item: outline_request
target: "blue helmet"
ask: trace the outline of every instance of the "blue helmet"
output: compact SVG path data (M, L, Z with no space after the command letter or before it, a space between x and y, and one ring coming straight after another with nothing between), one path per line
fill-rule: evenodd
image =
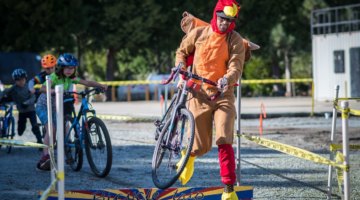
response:
M57 61L57 65L62 68L62 67L69 66L75 66L75 67L79 66L79 63L77 59L72 54L68 53L64 53L59 56Z
M15 69L12 73L12 78L14 81L19 80L22 78L27 78L27 73L24 69L18 68L19 69Z

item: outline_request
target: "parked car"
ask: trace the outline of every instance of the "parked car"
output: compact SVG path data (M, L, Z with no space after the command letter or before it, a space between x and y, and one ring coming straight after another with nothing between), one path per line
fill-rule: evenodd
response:
M159 84L164 80L166 80L169 78L170 74L151 74L147 77L146 81L150 81L159 82L157 83L149 84L137 85L123 86L119 86L117 89L117 97L118 101L126 101L127 99L127 95L129 87L130 87L131 97L131 101L136 100L146 100L146 95L147 89L148 87L149 96L150 100L160 100L161 96L161 95L165 95L165 90L167 86L168 90L168 95L169 95L174 92L176 92L177 88L176 88L178 80L175 81L177 82L172 82L166 85Z

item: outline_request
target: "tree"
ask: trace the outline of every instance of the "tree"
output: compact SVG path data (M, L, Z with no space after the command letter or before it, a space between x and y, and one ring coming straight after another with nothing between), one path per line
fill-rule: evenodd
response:
M274 49L277 49L277 53L279 56L283 56L285 69L285 78L290 80L291 76L291 64L290 66L291 60L291 53L292 47L295 41L295 40L294 36L286 34L281 24L278 24L278 25L274 27L271 33L271 39L270 41ZM292 96L291 86L291 82L287 82L286 85L286 96Z
M92 46L96 49L107 48L106 58L107 56L106 69L106 80L114 80L114 74L117 64L116 56L120 49L129 51L131 55L136 55L140 49L146 48L154 33L152 29L160 18L159 11L159 6L154 3L153 0L147 0L119 1L110 0L106 1L102 1L96 16L98 20L93 22L91 34L93 41Z

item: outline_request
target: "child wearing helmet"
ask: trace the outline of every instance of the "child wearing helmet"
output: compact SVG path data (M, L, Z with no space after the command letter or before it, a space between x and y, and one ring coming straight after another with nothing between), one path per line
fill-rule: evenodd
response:
M49 75L55 71L55 67L57 63L57 59L54 55L50 54L46 54L48 55L44 55L41 60L41 65L43 69L43 71L42 71L33 78L29 80L28 87L29 85L29 89L33 94L34 92L37 96L40 95L39 92L34 89L34 85L37 84L42 84L45 82L47 74L48 75Z
M79 65L78 61L73 55L68 53L65 53L58 56L56 68L54 73L50 74L51 86L52 93L56 85L64 85L64 92L72 90L72 84L81 84L90 87L98 87L106 90L107 86L94 81L83 80L76 76L76 69ZM42 124L46 124L48 120L47 111L46 89L45 82L39 91L43 92L38 99L36 108L36 112ZM41 170L50 170L50 159L47 148L44 148L42 155L36 167ZM73 108L73 103L69 105L64 104L64 115L68 114ZM44 144L49 145L49 135L47 130L44 139ZM56 116L54 111L53 114L53 122L55 126L56 120ZM53 106L52 104L53 109L51 110L55 111L55 100L52 100ZM53 130L54 134L55 138L55 131Z
M15 102L17 109L19 113L18 118L18 134L20 137L24 132L26 128L27 117L29 119L32 127L32 131L36 138L38 143L42 144L42 139L40 130L38 126L37 119L35 111L35 95L30 92L28 88L28 84L26 83L27 75L26 71L20 68L14 70L12 74L12 79L16 82L13 86L5 90L1 96L0 94L0 100L2 95L3 97L8 98Z

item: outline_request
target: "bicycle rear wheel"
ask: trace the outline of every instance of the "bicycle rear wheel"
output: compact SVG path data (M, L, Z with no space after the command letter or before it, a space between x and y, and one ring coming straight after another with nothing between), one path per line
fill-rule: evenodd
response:
M71 169L75 171L77 171L81 170L83 163L83 151L80 142L76 127L71 127L73 119L70 116L66 116L64 122L64 129L66 134L65 139L66 140L64 146L66 161L65 159L66 164L70 165Z
M10 117L8 120L6 129L5 130L6 139L11 140L14 138L15 134L14 125L15 127L15 121L14 117ZM8 154L11 153L12 147L12 145L7 145L6 147L6 151Z
M96 176L101 177L106 177L111 170L112 162L112 147L110 137L106 126L102 120L96 117L91 117L87 122L88 124L88 128L86 132L85 141L85 148L88 161L92 171Z
M191 152L194 139L194 120L193 116L189 110L185 109L181 109L179 115L178 113L174 120L171 124L171 120L168 121L163 128L158 140L153 154L152 163L152 178L154 183L158 188L165 189L169 187L174 184L179 177L183 170L187 162ZM181 158L181 151L185 150L185 157L184 162L180 163L179 162Z

